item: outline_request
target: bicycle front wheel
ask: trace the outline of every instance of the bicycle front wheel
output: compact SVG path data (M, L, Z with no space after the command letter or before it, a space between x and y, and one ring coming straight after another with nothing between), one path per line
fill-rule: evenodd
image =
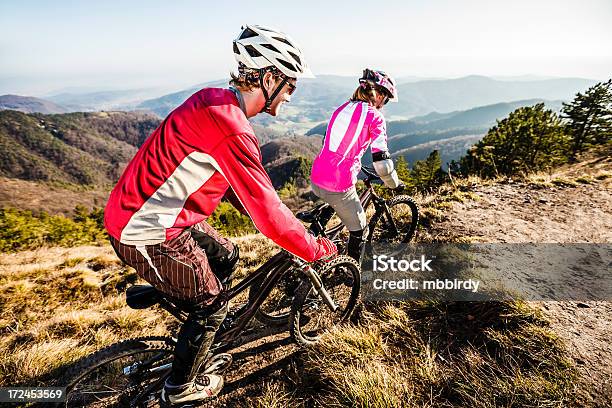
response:
M414 236L418 222L419 216L418 207L412 198L406 195L400 195L394 197L386 202L387 211L377 211L370 221L368 242L372 244L394 245L408 243Z
M142 406L155 406L157 399L156 392L162 389L165 379L170 371L175 343L170 337L142 337L123 341L109 346L100 350L76 363L66 374L64 382L67 388L67 397L66 406L109 407Z
M295 300L292 306L290 325L290 332L295 341L302 346L309 346L317 342L323 334L334 326L347 321L351 316L359 297L361 278L359 265L353 258L342 255L323 265L321 269L317 271L323 283L324 287L338 307L336 311L332 311L315 290L309 279L303 279L296 292Z
M260 322L267 326L275 327L286 326L289 320L291 308L300 277L298 270L294 268L287 270L256 312L254 317ZM259 281L254 282L249 289L249 302L254 303L260 292L266 277L262 277Z

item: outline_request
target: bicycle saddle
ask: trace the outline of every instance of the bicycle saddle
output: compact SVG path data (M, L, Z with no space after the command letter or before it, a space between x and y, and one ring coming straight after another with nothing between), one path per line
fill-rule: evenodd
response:
M308 223L312 223L316 221L316 220L320 218L321 214L329 205L325 203L323 203L310 210L299 212L296 214L296 218L303 221Z
M159 302L162 296L162 294L152 286L148 285L134 285L126 289L126 301L129 307L136 309L143 309L148 308Z

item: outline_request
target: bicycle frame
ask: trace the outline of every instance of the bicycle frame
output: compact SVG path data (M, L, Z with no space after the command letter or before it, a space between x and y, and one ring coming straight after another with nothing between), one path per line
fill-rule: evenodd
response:
M215 339L215 343L226 343L236 339L243 330L267 297L276 285L284 273L292 267L296 265L296 260L288 252L282 251L271 258L253 273L248 276L226 292L226 298L228 302L242 292L251 286L254 282L262 277L266 277L261 287L261 291L254 302L245 304L237 313L238 324L237 324L221 334Z
M385 200L377 195L373 188L372 183L373 180L380 179L370 171L362 167L362 171L368 176L363 180L366 187L359 195L359 200L365 211L371 203L374 203L376 213L377 212L383 211L388 220L391 220L392 227L397 234L397 228L390 213ZM340 232L344 229L344 225L341 223L325 231L325 226L330 219L317 219L310 227L311 232L315 235L323 235L334 241Z
M214 341L215 344L225 345L238 338L264 301L277 284L285 272L294 267L300 269L309 279L313 286L331 310L335 311L338 307L324 287L320 278L317 273L309 264L294 257L284 250L275 255L251 274L242 280L235 286L226 290L224 297L227 302L252 286L254 282L262 278L264 279L261 290L254 302L249 302L242 306L236 313L237 323L225 331L219 331ZM183 322L186 320L185 311L166 298L161 298L159 305Z

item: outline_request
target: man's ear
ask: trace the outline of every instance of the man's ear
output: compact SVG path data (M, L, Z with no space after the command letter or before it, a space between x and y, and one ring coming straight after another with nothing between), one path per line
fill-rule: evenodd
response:
M274 77L272 73L270 72L266 72L264 75L263 79L263 83L267 90L271 90L275 83Z

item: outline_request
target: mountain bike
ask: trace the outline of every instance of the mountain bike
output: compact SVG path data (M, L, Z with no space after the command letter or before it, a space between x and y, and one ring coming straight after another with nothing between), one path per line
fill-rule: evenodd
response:
M231 362L223 352L237 345L243 333L248 332L248 327L256 312L273 289L288 271L300 271L299 281L294 299L291 334L299 345L308 345L317 341L323 333L334 325L347 321L351 315L358 300L360 288L360 267L351 257L340 255L328 261L309 264L283 250L271 258L254 272L232 287L223 292L223 301L228 302L247 289L253 291L252 284L258 283L257 291L246 304L228 314L217 333L210 349L207 363L203 364L200 374L222 372ZM112 406L130 407L153 406L157 403L163 385L170 372L176 338L169 336L152 336L125 340L102 349L76 363L68 370L63 383L67 388L67 406L107 407ZM159 305L183 323L186 319L190 306L165 295L148 285L135 285L126 290L126 301L129 306L137 310Z
M369 232L366 238L365 249L371 251L373 243L389 248L393 247L400 250L402 244L408 243L413 237L418 223L419 215L418 206L410 196L402 194L394 196L388 199L381 197L374 188L374 183L382 181L373 169L363 166L361 170L367 177L363 180L365 188L359 193L360 201L369 219L368 226ZM297 291L296 277L300 274L297 270L287 272L275 287L270 295L257 311L255 316L258 321L270 326L282 326L291 323L291 307L296 296ZM296 214L297 218L309 224L310 232L316 236L323 235L335 242L341 252L347 240L345 228L329 204L323 203L310 210ZM261 282L254 282L253 289L249 293L253 301L257 294Z

